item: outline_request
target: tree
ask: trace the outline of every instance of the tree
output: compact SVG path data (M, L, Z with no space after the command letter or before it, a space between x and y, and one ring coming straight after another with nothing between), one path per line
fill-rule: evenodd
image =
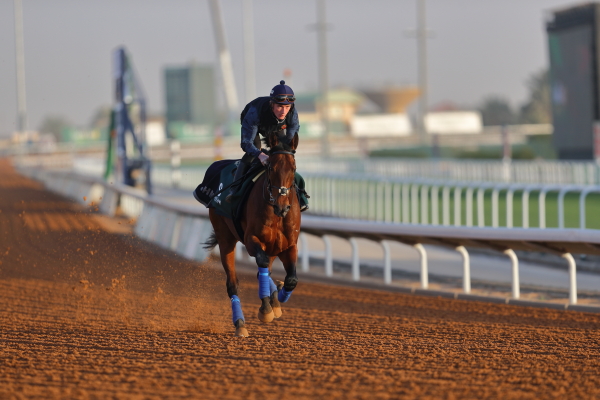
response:
M521 123L528 124L541 124L552 123L552 118L550 96L549 74L547 68L531 75L526 83L529 90L529 100L521 107L519 119Z
M54 135L57 141L60 141L64 130L72 125L64 116L49 115L45 117L41 124L39 129L40 133L50 133Z
M488 96L483 102L479 109L482 115L483 125L487 126L496 125L514 124L517 118L509 102L505 99L499 96Z

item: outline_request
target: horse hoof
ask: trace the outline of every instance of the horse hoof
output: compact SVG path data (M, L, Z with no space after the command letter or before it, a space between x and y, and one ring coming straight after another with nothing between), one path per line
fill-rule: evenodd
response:
M244 327L238 327L240 328L236 328L235 335L237 337L248 337L249 335L247 329Z
M280 318L282 314L282 310L281 305L278 299L278 292L276 291L271 294L270 299L270 304L272 308L274 314L274 318Z
M268 313L267 314L263 314L259 309L258 315L258 319L263 323L269 323L273 321L274 317L274 313L272 310Z

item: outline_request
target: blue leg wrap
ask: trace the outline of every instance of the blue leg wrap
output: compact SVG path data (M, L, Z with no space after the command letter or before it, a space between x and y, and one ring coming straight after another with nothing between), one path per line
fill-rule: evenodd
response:
M270 296L270 280L271 282L270 275L268 268L263 268L259 267L258 277L259 283L259 300Z
M284 303L288 301L291 296L292 292L293 291L289 291L289 293L284 287L279 291L278 296L278 300L282 303Z
M277 287L272 278L269 277L270 283L270 291L271 295L272 293L277 291Z
M237 295L233 295L231 298L232 316L234 326L236 322L239 318L245 321L244 316L242 310L241 303L239 298Z

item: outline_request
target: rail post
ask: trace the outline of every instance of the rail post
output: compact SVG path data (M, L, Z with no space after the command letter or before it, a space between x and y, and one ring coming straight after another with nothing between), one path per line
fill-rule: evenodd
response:
M391 254L390 247L388 242L384 240L385 241L381 241L381 245L383 249L384 259L384 269L383 273L384 277L384 283L387 284L391 284L392 280L391 259Z
M359 281L360 279L360 268L359 251L358 244L355 238L350 238L349 241L351 245L352 253L352 264L351 268L352 272L352 277L353 281Z
M443 187L442 197L443 219L443 225L445 226L449 226L450 224L450 189L447 185Z
M512 249L506 249L503 253L509 257L511 261L512 267L512 296L515 300L520 298L520 289L519 272L519 268L518 259L515 253Z
M468 227L472 227L473 225L473 191L474 191L472 186L469 186L466 191L466 226Z
M492 192L492 227L497 228L499 225L499 191L500 189L498 187L494 187L493 191Z
M421 224L427 225L429 223L428 220L429 210L428 201L428 197L429 187L426 185L422 185L421 188Z
M531 189L527 188L523 191L522 196L522 227L525 228L529 228L529 196Z
M415 183L411 187L411 221L409 221L413 224L418 224L419 222L419 204L418 200L419 194L418 188L419 190L419 185Z
M432 225L439 225L439 201L438 194L439 190L438 186L432 186L431 191L431 196L432 218L432 222L431 220Z
M515 189L514 186L510 186L506 194L506 227L508 228L512 228L513 226L513 201L514 193Z
M580 194L579 202L580 220L580 224L579 222L580 229L586 229L586 215L585 202L588 192L589 194L589 189L584 189Z
M575 261L573 257L570 253L565 253L561 256L566 259L568 263L569 275L569 304L573 305L577 303L577 292L576 269L576 265Z
M538 205L539 211L539 228L544 229L546 228L546 212L545 201L547 192L551 189L548 188L543 188L545 189L540 190L538 201L539 207Z
M559 229L564 229L564 198L567 192L568 192L568 188L563 188L559 191L558 198L558 225Z
M409 224L410 222L410 193L409 195L410 188L410 184L403 184L402 187L402 223L405 223Z
M301 247L301 261L302 271L304 272L308 272L309 270L309 255L308 240L305 233L301 233L300 235Z
M485 206L484 202L485 188L478 188L477 193L477 203L478 227L484 227L485 225Z
M421 289L428 289L428 265L427 254L425 249L423 245L419 243L412 246L418 251L420 258L420 269Z
M470 258L468 252L464 246L459 246L454 249L462 255L463 259L463 289L464 293L469 294L471 291L470 263Z
M455 187L454 192L454 226L461 226L462 220L461 213L462 203L461 205L462 188L460 187Z
M331 242L328 236L324 235L322 238L325 246L325 273L327 277L329 277L333 276L333 266L332 253Z

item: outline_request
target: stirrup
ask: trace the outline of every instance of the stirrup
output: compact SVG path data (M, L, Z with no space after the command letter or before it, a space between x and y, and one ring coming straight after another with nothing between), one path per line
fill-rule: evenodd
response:
M309 206L307 205L303 205L300 209L301 212L303 212L309 209Z

